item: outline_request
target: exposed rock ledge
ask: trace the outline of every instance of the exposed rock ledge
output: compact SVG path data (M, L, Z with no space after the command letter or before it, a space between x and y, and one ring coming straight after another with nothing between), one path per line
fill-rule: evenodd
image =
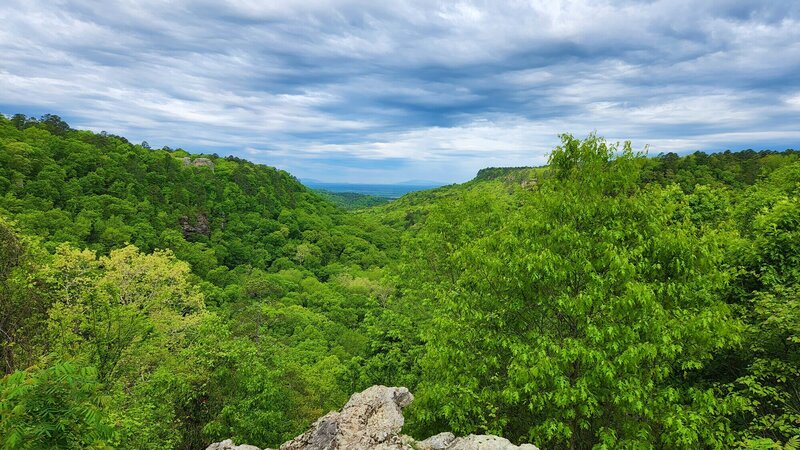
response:
M401 409L413 402L413 395L404 387L373 386L362 392L354 394L343 408L337 412L331 412L319 419L304 433L280 446L280 450L512 450L539 450L532 444L514 445L504 438L487 435L472 435L457 438L451 433L442 433L421 441L416 441L409 436L400 434L404 421ZM259 450L257 446L246 445L236 445L230 440L209 445L206 450Z

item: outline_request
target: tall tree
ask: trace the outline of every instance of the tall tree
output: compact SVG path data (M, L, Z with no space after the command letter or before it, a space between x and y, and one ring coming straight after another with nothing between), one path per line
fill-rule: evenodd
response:
M431 427L447 425L461 432L487 431L553 448L611 448L634 447L687 448L705 446L720 448L732 444L725 414L733 406L715 396L712 387L698 379L698 372L716 352L738 341L740 327L719 294L729 276L722 263L724 234L707 233L689 220L686 197L676 188L638 188L638 172L643 161L626 142L621 148L593 135L582 141L565 134L550 158L551 177L534 192L520 194L521 207L496 226L440 256L441 270L448 275L432 291L436 315L428 332L428 350L419 394L424 408L418 416Z

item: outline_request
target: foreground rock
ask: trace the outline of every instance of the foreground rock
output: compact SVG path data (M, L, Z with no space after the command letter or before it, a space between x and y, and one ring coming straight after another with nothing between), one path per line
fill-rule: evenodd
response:
M413 401L413 395L404 387L373 386L360 393L354 394L340 411L329 413L316 421L306 432L280 446L280 450L475 450L539 450L529 443L517 446L498 436L474 435L457 438L451 433L441 433L419 442L408 436L399 434L405 421L401 410ZM210 446L205 450L259 450L255 447L246 445L236 446L230 439Z
M404 387L399 388L379 386L373 386L360 393L354 394L341 411L329 413L316 421L307 432L280 446L280 450L371 449L375 448L388 449L411 449L401 441L399 434L405 421L401 409L413 402L413 395Z
M469 436L455 439L449 446L445 447L448 450L509 450L513 449L528 450L538 450L537 447L531 444L523 444L519 446L514 445L504 438L491 435L469 435Z
M258 447L250 445L245 444L239 445L235 445L230 438L221 442L212 444L208 446L206 450L260 450Z

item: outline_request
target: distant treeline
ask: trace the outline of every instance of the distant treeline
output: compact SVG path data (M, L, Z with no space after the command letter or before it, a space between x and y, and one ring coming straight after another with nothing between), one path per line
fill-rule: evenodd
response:
M346 210L350 210L361 209L379 205L386 203L392 200L390 198L352 192L333 192L322 189L314 189L318 194L329 201Z

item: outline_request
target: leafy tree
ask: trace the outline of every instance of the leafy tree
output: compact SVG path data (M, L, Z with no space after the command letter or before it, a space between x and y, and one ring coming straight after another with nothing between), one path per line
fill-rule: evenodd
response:
M30 274L36 270L38 261L41 257L28 239L19 235L10 223L0 218L0 351L3 357L1 373L8 374L33 364L41 351L42 343L41 337L49 305L46 299L31 288L31 279Z
M743 217L744 239L737 255L743 269L739 276L737 296L744 302L744 316L749 325L746 352L741 365L747 368L731 386L751 402L749 410L739 418L743 441L754 448L771 448L781 442L788 445L800 435L800 336L800 164L794 164L776 171L762 184L751 189L737 211Z
M96 449L112 449L110 442L113 438L113 430L101 411L106 400L100 392L101 385L97 380L97 373L92 367L81 367L71 362L56 362L48 368L14 372L0 380L0 442L4 449L71 449L75 448Z
M419 393L424 406L416 411L420 421L434 427L446 425L460 432L486 431L560 448L607 448L653 446L663 448L724 447L732 444L726 414L739 405L716 396L711 384L698 380L699 372L718 350L729 348L739 340L740 326L720 297L729 275L722 264L724 235L707 234L686 217L687 201L676 189L641 189L636 186L641 157L632 152L629 142L620 148L592 135L582 141L565 134L550 158L553 180L519 199L523 205L496 226L482 231L479 236L440 255L441 285L434 289L436 314L428 332L428 347Z
M70 129L69 125L60 117L56 115L50 114L44 114L39 121L39 123L41 126L52 134L57 135L63 135L67 133Z
M3 373L8 373L14 370L16 366L13 335L20 327L19 323L21 319L17 313L22 306L17 299L16 284L13 279L16 271L21 264L25 255L25 251L22 243L7 223L0 221L0 343L3 355Z

